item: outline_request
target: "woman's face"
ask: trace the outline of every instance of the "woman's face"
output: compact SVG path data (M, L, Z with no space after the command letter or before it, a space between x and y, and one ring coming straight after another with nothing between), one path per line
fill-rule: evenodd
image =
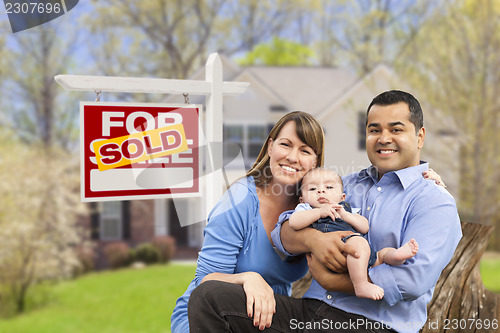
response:
M271 183L285 185L294 185L298 183L308 171L315 167L317 163L317 156L313 149L298 138L296 131L296 125L294 121L288 121L282 128L275 139L269 141L268 148L268 154L270 158L269 164L273 179Z

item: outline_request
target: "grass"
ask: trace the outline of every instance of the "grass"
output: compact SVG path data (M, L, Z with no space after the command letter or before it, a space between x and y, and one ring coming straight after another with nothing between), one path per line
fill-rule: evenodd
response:
M42 306L38 306L24 314L10 319L0 319L0 332L14 333L153 333L170 332L170 317L177 298L183 293L194 274L195 265L170 264L166 266L152 266L139 270L128 269L89 274L73 281L64 282L50 288L50 294L44 286L43 293L51 296ZM485 257L481 262L481 273L485 286L493 292L500 293L500 257Z
M496 255L494 256L486 256L481 260L480 265L480 270L482 279L484 284L487 289L493 292L500 294L500 255Z
M139 270L128 269L90 274L75 280L59 284L53 287L49 301L44 306L32 310L23 315L8 319L0 319L0 332L17 333L106 333L149 333L170 332L170 316L172 312L177 298L183 293L194 274L195 265L188 265L171 264L164 266L153 266Z

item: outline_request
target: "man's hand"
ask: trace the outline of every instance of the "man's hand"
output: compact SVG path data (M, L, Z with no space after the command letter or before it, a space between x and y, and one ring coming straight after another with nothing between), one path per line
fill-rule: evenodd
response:
M359 257L354 248L344 243L341 238L352 234L352 232L346 231L338 231L340 232L318 233L316 238L311 245L311 251L312 253L322 265L336 273L343 273L347 272L346 259L347 253L355 257Z
M310 272L313 277L325 290L332 291L338 291L353 294L354 290L353 286L348 274L337 274L328 269L312 254L308 253L306 256Z

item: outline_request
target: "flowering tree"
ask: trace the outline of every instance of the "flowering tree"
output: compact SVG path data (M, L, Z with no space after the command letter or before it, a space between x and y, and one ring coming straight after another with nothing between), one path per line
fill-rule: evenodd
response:
M41 149L37 150L11 141L5 138L0 138L0 172L2 179L0 187L0 300L3 312L22 312L25 308L25 301L30 287L39 282L59 280L70 277L79 265L75 250L75 246L82 244L83 234L76 226L77 214L81 213L78 192L78 173L73 170L77 167L73 158L60 151Z

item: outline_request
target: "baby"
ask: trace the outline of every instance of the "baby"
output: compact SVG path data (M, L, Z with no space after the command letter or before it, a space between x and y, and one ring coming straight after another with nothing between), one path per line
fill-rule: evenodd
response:
M367 233L369 229L368 219L359 214L353 214L349 203L344 201L343 185L341 177L333 171L323 168L317 168L308 172L302 180L300 203L289 217L289 225L296 230L311 226L323 232L340 231L354 231L352 235L345 237L341 239L355 248L359 258L347 255L347 266L349 275L353 284L356 296L378 300L382 299L385 291L380 287L368 281L368 267L379 265L383 263L390 265L400 265L417 253L419 244L413 239L397 249L389 247L382 249L376 253L362 235Z

